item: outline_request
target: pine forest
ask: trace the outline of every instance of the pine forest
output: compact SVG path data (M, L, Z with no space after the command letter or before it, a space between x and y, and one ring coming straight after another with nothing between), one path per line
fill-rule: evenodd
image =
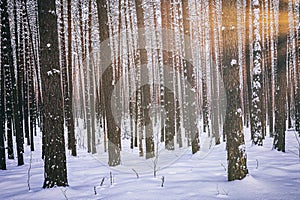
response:
M0 199L160 199L249 199L300 199L300 0L0 0Z

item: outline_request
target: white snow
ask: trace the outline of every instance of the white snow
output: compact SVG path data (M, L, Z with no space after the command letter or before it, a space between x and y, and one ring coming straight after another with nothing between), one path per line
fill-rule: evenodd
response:
M54 69L53 69L47 72L48 77L49 76L54 76L52 75L57 73L58 75L60 72L60 70Z
M236 65L237 64L237 60L236 59L232 59L231 62L231 66Z
M48 71L47 74L48 76L52 76L53 75L52 71Z
M253 88L258 89L262 88L261 87L261 85L259 81L253 81Z
M7 170L0 172L0 199L30 199L34 200L47 199L120 199L124 200L143 199L186 199L193 200L204 199L208 200L213 199L247 199L251 200L256 199L272 200L283 199L295 200L300 198L300 160L298 154L298 144L293 131L287 131L286 138L286 154L272 149L272 139L267 136L263 147L253 146L250 139L250 131L246 129L246 148L248 163L249 175L241 181L228 182L226 168L227 164L225 142L218 146L213 146L210 151L202 152L192 155L189 148L175 155L174 152L168 152L171 157L172 153L174 158L158 170L156 179L152 175L150 160L144 163L148 164L149 172L138 158L129 154L122 154L122 160L131 161L131 165L122 163L122 167L108 168L99 154L94 155L86 153L86 149L79 149L77 158L67 155L68 179L70 187L64 188L42 189L43 179L43 161L41 157L41 137L39 133L36 139L36 151L32 153L30 176L30 191L28 191L27 177L30 159L30 148L26 146L25 157L25 165L18 167L17 160L7 160ZM113 185L109 182L112 175ZM134 170L139 174L138 179ZM202 134L202 141L206 137ZM161 186L164 179L163 188ZM100 186L103 179L103 184Z

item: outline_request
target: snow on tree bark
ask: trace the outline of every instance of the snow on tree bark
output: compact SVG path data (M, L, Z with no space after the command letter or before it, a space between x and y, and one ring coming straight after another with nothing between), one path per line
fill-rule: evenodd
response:
M0 169L5 170L6 170L6 163L5 146L4 142L5 132L5 115L1 114L0 117ZM4 113L5 108L4 95L4 67L2 64L3 61L1 59L0 72L0 113ZM3 1L1 1L1 9L0 11L2 16L3 9L2 11ZM2 54L2 50L1 48L1 52ZM2 29L1 30L2 32ZM2 45L1 46L2 48ZM2 56L1 57L2 59Z
M68 186L66 162L65 145L63 119L63 103L61 83L59 67L59 52L58 39L57 16L55 6L55 1L47 1L39 0L38 3L39 25L40 35L40 53L39 51L40 59L41 72L42 90L42 104L43 126L43 142L42 146L44 163L44 181L43 188L51 188L55 186Z
M24 0L22 2L22 19L21 17L23 27L21 28L23 28L24 52L24 63L23 67L24 67L22 80L23 80L22 86L23 90L22 89L23 95L23 99L22 103L23 103L24 124L25 136L27 136L27 144L30 145L30 135L29 118L28 89L28 79L29 65L28 63L30 58L29 53L27 48L28 46L26 43L27 40L28 42L28 29L26 7L26 1Z
M24 41L25 47L24 45L25 56L25 63L24 68L25 66L24 76L23 80L27 80L23 83L25 84L23 90L26 95L24 99L26 108L24 106L25 117L28 116L25 120L26 126L25 124L25 129L28 128L26 131L29 137L28 139L31 149L31 151L34 151L34 140L35 120L35 91L33 75L34 71L34 64L33 60L34 56L33 57L32 33L30 28L28 12L27 6L27 2L24 0L22 2L22 14L24 37Z
M16 69L17 73L15 87L16 90L14 100L15 98L14 105L14 117L15 121L16 137L17 150L18 160L18 165L23 165L24 163L23 156L24 148L23 121L23 102L22 104L23 98L23 90L22 85L23 81L24 65L24 58L23 33L22 20L20 20L20 24L18 28L17 18L18 20L18 15L19 13L22 17L22 12L20 13L17 12L17 4L16 0L14 1L14 5L15 34L16 56ZM23 7L24 6L22 2L21 7L21 11Z
M10 25L9 23L8 6L7 1L1 1L0 7L1 9L1 61L2 73L4 84L4 90L3 90L1 95L4 95L5 101L5 112L3 112L6 118L6 125L7 141L8 155L8 159L14 159L13 137L12 130L12 119L13 121L12 114L12 109L13 109L12 105L13 101L12 94L12 71L14 70L13 65L13 59L11 41Z
M237 11L237 0L232 0L228 1L224 1L222 6L223 12L223 73L224 82L227 99L227 105L225 121L223 130L226 134L227 141L226 144L227 151L228 169L228 181L236 180L240 180L244 178L248 173L247 164L247 158L245 150L245 146L243 130L242 115L240 93L240 86L239 82L240 80L238 63L236 59L238 58L237 29L237 21L236 17Z
M261 33L261 15L262 1L254 0L251 2L253 13L252 19L253 29L253 58L252 81L252 91L251 114L251 129L252 139L253 143L262 146L263 144L262 121L263 120L262 115L262 104L263 100L262 95L263 84L262 75L262 60L263 62L262 53L262 49L261 38L263 37Z
M146 159L154 157L154 146L153 135L152 124L149 111L149 107L151 102L150 89L150 85L143 86L138 84L137 87L137 97L142 97L139 99L137 99L137 106L141 106L137 110L136 116L143 118L141 119L137 119L137 123L141 123L137 127L141 129L140 138L143 139L143 125L147 126L146 127L145 131L146 149ZM137 53L139 60L137 66L136 64L137 70L137 78L140 78L140 80L136 80L140 83L142 75L144 80L149 81L149 75L145 73L144 75L140 73L147 70L141 70L142 66L144 68L148 66L148 59L146 47L146 35L141 31L138 37L139 42L138 45ZM135 2L136 6L137 22L138 29L142 31L145 27L143 1L141 0L136 0ZM139 143L142 144L142 139Z
M6 170L6 163L5 146L4 142L5 126L5 115L0 115L0 169L5 170ZM4 113L4 88L3 73L3 69L1 65L0 72L0 113Z

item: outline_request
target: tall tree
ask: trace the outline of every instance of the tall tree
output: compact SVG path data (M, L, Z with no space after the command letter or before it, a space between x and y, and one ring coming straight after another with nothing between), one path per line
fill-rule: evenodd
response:
M68 83L68 97L65 102L66 108L67 122L68 120L67 126L68 124L68 147L72 152L72 156L76 156L77 154L76 145L75 130L74 125L73 104L73 71L72 58L73 54L72 47L72 38L73 40L72 33L72 0L68 0L67 3L68 23L68 29L67 27L68 35L68 56L67 60L68 78L69 76Z
M14 11L15 35L16 57L16 68L17 74L15 83L14 102L14 117L15 121L16 137L17 151L18 161L18 165L23 165L24 163L23 159L24 145L23 124L23 106L22 102L23 98L22 87L23 72L24 66L24 61L23 57L24 53L23 42L22 22L21 20L19 28L18 26L18 21L17 2L18 1L14 0ZM23 6L23 1L21 6L22 8Z
M165 97L164 84L165 78L164 80L165 72L163 66L167 66L168 64L168 52L166 51L165 50L162 54L161 58L160 75L160 92L161 120L161 141L164 142L165 140L165 128L164 126L165 122L163 117L162 117L165 111L164 110ZM170 0L165 0L167 1L162 1L160 2L161 14L161 25L162 29L170 30L168 26L169 26L168 20L169 20ZM166 33L162 35L162 45L161 45L163 49L167 49L168 47L168 34ZM166 146L168 142L165 142Z
M300 80L298 76L296 80L295 97L295 128L299 135L300 137ZM300 26L297 26L296 35L296 44L297 50L296 48L297 61L295 73L298 75L299 75L300 65ZM298 1L296 5L296 9L298 12L300 11L299 6L300 3ZM299 14L296 22L298 25L300 21ZM296 14L297 16L297 13Z
M145 42L146 42L144 33L141 30L145 28L144 25L144 11L142 7L142 0L136 0L135 3L136 4L137 24L138 30L142 33L138 35L138 40L141 41L137 44L139 49L135 52L135 57L136 63L135 61L136 73L136 78L135 82L136 86L135 105L135 131L138 138L139 148L139 155L141 158L144 154L143 149L143 128L142 124L143 122L142 99L141 74L142 68L141 70L142 64L141 62L147 62L147 52L145 48L141 50L141 46L145 46Z
M13 65L13 58L11 42L11 36L8 11L8 6L7 1L1 1L1 57L2 77L2 81L4 81L4 90L2 90L2 95L4 95L5 99L5 112L0 113L2 114L5 113L6 119L6 126L7 138L8 158L10 159L14 159L13 143L12 124L12 99L12 74L14 70Z
M141 86L138 85L137 92L137 97L141 96L142 98L136 100L141 100L137 106L141 106L142 107L137 109L142 109L142 113L144 113L140 115L142 116L143 123L146 127L146 158L150 158L154 157L154 151L153 130L150 128L152 127L151 120L149 116L149 106L151 102L150 91L150 85L140 88ZM139 33L138 37L139 37L138 49L137 53L140 60L139 60L137 65L136 65L138 73L141 73L141 67L145 67L144 68L148 66L148 59L146 47L146 36L144 30L145 28L143 2L142 0L135 0L137 17L137 23L140 35ZM144 75L143 73L143 79L147 82L149 82L149 76L146 72ZM143 133L143 127L138 127L142 129L141 130ZM138 77L141 78L141 74L139 74ZM137 116L139 116L139 113L136 113ZM140 138L142 138L142 134L141 133ZM141 140L140 143L141 145Z
M275 110L275 81L276 77L275 76L275 70L277 63L277 55L278 43L277 45L278 37L278 8L278 2L280 1L271 1L269 2L270 8L270 47L269 53L270 61L269 61L271 65L269 75L270 73L270 79L269 79L271 83L269 85L269 114L268 112L269 118L269 128L270 136L273 137L274 135L274 126L275 119L274 121L275 114L274 116Z
M83 23L81 27L81 38L82 54L82 58L83 62L85 62L82 67L83 67L84 87L84 91L85 109L85 114L87 133L87 144L88 152L90 152L92 151L91 140L91 126L92 128L91 121L91 112L90 97L90 93L91 91L89 89L90 82L91 82L89 74L89 63L88 53L89 49L86 46L86 39L84 33L82 29L84 28L88 28L85 26L89 24L87 24Z
M5 115L2 114L0 117L0 169L5 170L6 170L6 164L5 147L4 141L5 133ZM0 71L0 112L3 113L4 113L4 88L3 73L3 69L1 64Z
M100 56L102 72L101 82L102 84L101 86L103 98L102 104L101 106L106 109L104 110L107 125L108 149L108 154L109 158L108 162L109 166L115 166L120 164L121 160L120 154L121 146L121 129L116 125L112 111L111 106L111 100L112 92L114 88L113 81L113 67L111 63L111 54L109 40L109 35L108 12L108 2L105 0L96 0L97 7L99 26L100 50Z
M185 106L184 110L186 110L185 122L185 126L191 139L192 151L193 154L200 150L199 141L199 134L197 124L197 111L196 106L194 102L197 99L192 99L192 97L196 97L195 93L196 93L195 86L196 88L195 79L195 71L194 67L191 63L192 59L192 50L190 38L191 38L190 27L190 23L189 6L188 1L182 0L183 20L183 25L185 37L184 44L185 55L185 59L183 59L183 61L185 77L188 81L190 85L190 87L188 87L185 83L184 87L186 87L185 92L186 92L186 96L184 97L185 103L184 107ZM207 123L206 126L208 125Z
M173 79L168 78L169 74L165 73L164 67L173 68L173 63L172 54L173 56L172 48L173 43L172 24L173 23L170 10L172 11L171 0L167 0L165 1L161 1L161 5L162 31L162 46L163 50L162 55L162 60L163 66L160 73L161 73L163 82L160 86L161 88L160 97L162 109L161 111L163 116L163 111L167 115L165 119L161 118L161 133L162 141L165 141L165 148L169 150L175 150L175 145L174 141L175 137L175 123L174 119L175 115L175 104L173 91L169 87L169 91L165 91L165 84L173 85L172 83ZM169 71L173 74L172 70Z
M55 0L48 1L38 0L39 27L40 33L40 58L42 89L42 106L43 128L43 145L44 173L44 181L43 188L51 188L55 186L68 186L66 162L65 145L63 119L63 104L61 83L60 75L58 35L57 18L55 4Z
M88 54L89 52L88 62L89 64L87 65L88 71L87 77L88 75L89 77L89 95L90 115L91 133L91 151L93 154L96 153L96 148L95 127L95 103L94 78L95 73L94 72L94 63L93 65L94 60L93 56L92 39L92 0L89 0L88 7L89 12L88 19Z
M28 87L28 80L29 64L30 54L29 56L28 46L25 41L28 41L28 36L29 38L28 31L28 27L27 29L28 24L27 21L26 4L26 0L23 0L22 3L22 18L21 16L22 24L22 28L24 47L23 57L24 61L23 70L22 85L23 91L22 89L23 95L23 102L22 100L23 105L24 123L25 136L26 136L28 144L27 142L27 144L30 145L30 135L29 118L29 114Z
M59 7L58 15L59 27L58 31L59 35L59 39L60 49L59 47L60 53L60 70L62 86L63 95L63 99L64 103L63 104L64 111L65 123L68 130L68 122L67 117L68 107L67 102L69 97L68 96L68 85L67 66L67 62L66 57L67 59L66 50L66 45L65 18L65 11L64 0L60 0L59 3L58 7ZM68 136L68 142L70 138ZM68 148L69 146L69 141L68 143Z
M279 151L285 152L285 142L286 120L286 94L287 86L286 79L287 81L286 72L287 43L288 25L288 20L287 16L288 10L288 4L284 1L279 1L279 11L278 42L278 50L277 54L278 56L276 69L275 80L275 127L274 140L273 147Z
M212 128L211 126L212 134L212 135L215 139L215 143L216 145L220 144L220 135L219 114L220 116L219 107L219 69L218 69L220 64L219 55L219 41L218 37L219 37L218 27L217 12L218 4L219 3L214 0L210 0L210 24L215 28L211 28L211 34L212 38L211 42L212 46L211 50L213 63L211 71L212 80L211 83L212 92L211 97L212 95L211 104L211 120Z
M263 118L262 113L262 104L264 100L262 97L262 89L263 84L262 73L262 60L263 62L262 54L262 50L261 37L262 39L261 28L262 5L263 1L253 0L252 2L253 16L252 14L253 20L252 19L254 31L253 32L253 58L252 81L252 94L251 117L251 131L253 143L262 146L263 142L262 122Z
M0 169L5 170L6 170L6 165L5 146L4 142L5 132L5 116L6 115L2 114L0 116ZM4 68L3 64L2 55L1 56L0 75L0 113L4 113L5 109L4 94ZM5 12L4 11L3 8L5 6L4 1L1 1L0 10L1 14L1 25L2 23L2 19L3 19L2 15L5 15L1 13ZM2 31L4 31L1 26L1 40L2 38ZM3 52L2 47L2 41L1 44L1 53Z
M237 19L237 0L229 0L223 2L222 8L223 14L223 74L224 83L227 99L227 105L225 121L224 125L223 130L226 134L227 141L226 144L227 151L228 169L228 180L230 181L239 179L243 179L248 173L247 164L247 158L245 150L245 146L243 130L242 116L242 112L240 94L239 71L238 60L238 45L237 26L238 28Z
M36 93L34 85L34 70L33 55L32 34L31 32L27 6L27 0L23 0L22 3L22 16L24 32L24 37L25 65L24 76L23 80L25 80L23 89L24 93L24 101L26 101L24 109L26 119L25 120L26 126L25 124L25 129L29 129L26 131L29 137L30 141L29 141L31 148L32 151L34 151L34 141L35 119L35 93Z

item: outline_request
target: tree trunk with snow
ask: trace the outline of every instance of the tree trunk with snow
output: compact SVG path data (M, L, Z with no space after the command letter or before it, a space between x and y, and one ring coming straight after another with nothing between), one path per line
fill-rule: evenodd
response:
M192 52L190 27L190 23L189 6L188 1L182 0L183 25L184 33L187 40L184 41L184 45L185 57L183 60L184 71L184 75L189 84L188 88L186 84L184 85L186 94L184 98L184 102L185 120L184 125L187 132L188 130L188 135L191 140L192 152L193 154L200 150L199 141L199 133L197 125L198 123L197 110L196 103L196 98L194 100L193 97L196 97L196 86L195 80L196 78L195 71L195 67L192 62ZM205 125L208 126L208 124Z
M286 3L281 1L279 3L279 16L278 27L279 31L278 36L278 51L277 53L278 57L276 69L275 80L275 125L274 140L273 147L279 151L285 152L285 142L286 120L286 93L287 85L286 80L287 82L286 72L287 42L288 24L287 22L288 20L286 15L288 8Z
M237 60L238 58L237 21L236 17L237 11L237 0L232 0L228 1L224 1L223 4L223 69L223 75L225 88L227 99L227 105L225 121L224 128L223 130L226 134L227 141L226 146L227 150L228 170L228 181L236 180L240 180L244 178L248 173L247 164L247 158L245 150L245 146L243 130L242 115L241 102L240 97L239 68Z
M23 24L21 19L20 21L20 25L18 29L17 17L18 18L17 14L23 15L23 10L25 6L23 2L22 1L21 7L21 11L19 14L17 11L17 3L15 0L14 2L15 33L16 56L16 69L17 73L16 80L16 90L14 105L14 110L15 114L14 114L16 133L17 154L18 156L18 165L23 165L24 163L23 157L24 149L24 139L23 130L24 126L23 122L24 118L23 111L23 90L22 86L23 82L24 66L24 50L23 41L24 43L23 36ZM29 135L26 136L29 137Z
M262 1L253 0L251 4L252 6L253 14L252 18L253 28L253 56L252 82L252 93L251 116L251 129L252 139L253 143L262 146L263 144L262 119L263 121L262 110L262 105L263 101L262 94L262 89L263 84L262 75L262 66L263 62L262 51L262 45L261 40L262 36L261 31Z
M137 99L137 101L142 100L136 105L141 107L137 108L138 112L136 115L139 116L139 110L141 111L141 118L142 116L141 123L139 127L141 132L140 138L144 137L143 136L143 125L147 128L145 129L146 151L146 159L154 157L154 144L153 137L152 122L150 117L149 108L151 102L150 89L150 85L141 86L143 85L137 85L137 98L141 95L141 99ZM137 65L136 65L138 73L141 73L142 71L146 72L148 70L143 70L140 68L147 68L148 64L148 59L146 47L146 37L142 30L138 36L138 42L139 40L137 53L139 56L140 62L139 60ZM143 1L141 0L136 0L135 3L136 4L137 22L138 29L141 30L145 29ZM149 74L139 74L138 76L139 78L144 77L142 78L147 81L145 82L149 82ZM139 123L140 121L138 118L137 122ZM140 144L142 141L140 139ZM137 80L140 81L142 80Z
M47 1L39 0L38 3L39 25L40 33L40 59L42 87L42 103L43 125L43 145L44 173L44 181L43 188L51 188L57 186L68 186L66 162L65 145L63 119L63 104L61 83L60 75L58 35L57 20L57 16L55 10L55 1Z
M2 114L0 116L0 169L5 170L6 170L6 163L5 146L4 142L5 134L5 116L6 115ZM0 113L4 113L5 111L4 89L4 57L2 56L4 45L1 40L1 56L0 75ZM1 24L4 23L6 14L5 13L5 8L7 12L7 4L3 1L1 1L0 4L1 20ZM4 30L2 27L1 30L1 39L5 39L3 38L4 32L3 34Z
M6 117L6 123L7 143L8 155L8 159L14 159L13 137L12 124L12 111L13 107L12 104L13 100L12 95L12 74L14 69L13 64L13 58L11 42L11 37L9 20L8 7L7 1L1 1L1 60L2 74L4 85L4 89L1 95L4 95L5 101L5 112L0 113Z

